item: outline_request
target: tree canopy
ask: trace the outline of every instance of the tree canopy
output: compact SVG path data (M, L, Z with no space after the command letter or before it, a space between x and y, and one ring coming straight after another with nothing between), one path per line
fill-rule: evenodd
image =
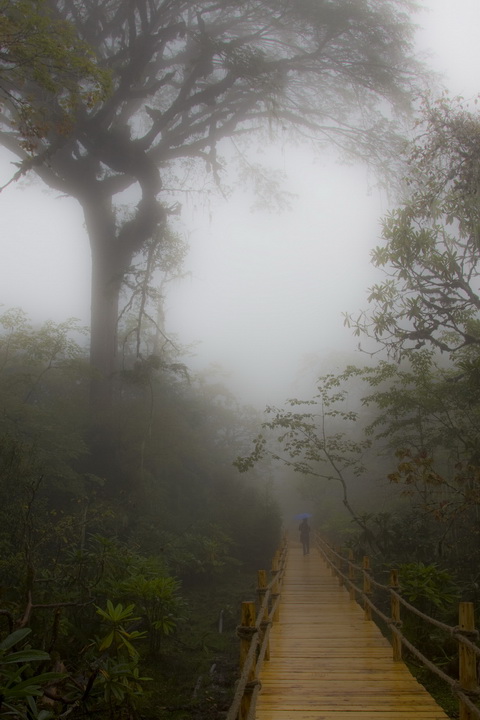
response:
M212 2L137 0L46 0L45 8L57 19L73 25L78 40L93 49L99 67L112 75L112 90L106 98L76 107L75 123L66 134L53 126L36 141L35 147L25 148L18 126L18 106L5 106L0 121L0 141L28 165L32 154L49 161L34 167L46 185L76 198L83 206L93 257L92 291L91 360L97 381L94 396L110 393L97 382L111 379L115 373L116 333L119 288L132 259L177 208L170 181L172 169L182 163L198 162L218 181L223 168L218 149L222 139L270 129L294 130L308 140L335 144L369 158L380 157L395 133L384 100L401 110L407 108L419 71L412 55L411 3L406 0L331 2L251 0L241 4L227 0ZM121 194L129 188L136 189L131 211L126 214L120 208ZM52 117L61 111L62 97L50 92L48 100ZM38 94L44 90L37 81Z
M109 74L95 63L94 55L86 43L78 38L72 24L55 16L43 0L3 0L0 4L0 115L14 123L19 144L26 153L34 154L41 140L46 140L51 131L59 135L67 135L72 129L77 108L81 105L91 108L109 92ZM51 102L53 97L57 98L55 108Z
M451 353L480 344L480 328L479 324L480 296L478 289L479 267L480 219L479 189L480 121L478 114L444 98L427 104L409 157L410 171L407 181L408 197L401 207L385 218L383 225L384 244L373 251L373 264L385 270L386 279L370 288L370 309L360 314L353 323L357 333L373 338L399 356L404 350L430 345L444 352Z

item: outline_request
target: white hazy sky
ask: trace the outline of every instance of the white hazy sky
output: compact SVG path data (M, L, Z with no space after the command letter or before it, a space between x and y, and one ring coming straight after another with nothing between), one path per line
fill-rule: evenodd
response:
M196 343L196 356L189 361L198 370L216 362L231 374L230 384L241 400L262 405L302 392L302 369L308 368L308 374L322 372L322 356L331 359L337 354L355 349L356 341L342 325L342 311L355 311L366 305L367 288L372 276L369 253L379 239L378 219L386 209L386 200L371 188L372 180L366 169L334 166L323 157L314 158L308 151L283 145L279 150L278 167L286 172L285 187L295 195L290 209L279 213L251 211L251 197L239 194L231 202L218 202L212 219L191 207L188 234L191 250L186 269L192 274L171 290L167 303L167 329L178 336L179 342ZM50 318L60 321L73 315L88 323L90 259L81 210L72 199L56 197L33 180L0 193L1 232L0 237L0 304L23 307L35 320ZM419 48L431 53L430 65L445 76L445 85L451 92L469 98L480 92L480 0L427 0L428 12L421 12L417 21L424 28L418 32ZM11 160L5 152L0 157L0 181L11 177Z

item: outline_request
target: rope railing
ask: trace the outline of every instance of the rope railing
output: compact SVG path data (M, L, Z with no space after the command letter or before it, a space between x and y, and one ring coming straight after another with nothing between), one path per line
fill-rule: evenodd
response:
M269 644L270 631L272 624L278 620L279 615L280 593L286 567L287 549L287 541L284 537L281 547L276 553L272 562L271 579L267 584L267 574L264 569L257 572L257 601L246 601L242 603L241 618L240 624L237 628L237 635L240 640L240 667L241 673L236 685L234 696L225 720L254 720L256 699L261 687L260 674L264 660L269 660L270 655Z
M477 681L477 658L480 658L480 648L472 641L479 638L479 633L475 628L473 603L463 602L459 604L459 623L456 627L448 625L424 613L404 599L399 591L398 573L395 569L391 571L390 584L386 585L378 582L372 576L369 559L365 557L362 566L353 563L353 553L347 558L338 553L317 533L316 538L318 548L331 570L339 579L340 583L348 588L352 600L360 599L363 603L365 619L372 620L372 612L391 630L392 636L393 660L398 661L402 659L402 647L404 647L435 675L445 682L459 699L460 720L469 720L480 719L480 709L474 702L480 698L480 692ZM424 655L402 634L401 606L425 622L440 629L456 639L459 644L459 680L452 678ZM390 597L391 614L389 617L379 609L371 599L372 588L386 592ZM355 582L356 573L363 577L363 588L359 587ZM349 570L346 574L343 569L346 565Z

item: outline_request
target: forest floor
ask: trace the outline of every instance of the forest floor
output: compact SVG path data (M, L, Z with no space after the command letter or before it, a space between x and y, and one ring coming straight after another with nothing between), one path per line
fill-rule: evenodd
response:
M186 590L185 595L188 599L188 622L184 623L174 638L167 638L160 662L145 669L145 674L155 678L153 685L147 692L148 709L139 712L142 720L212 720L224 720L231 703L239 666L239 642L236 636L236 628L239 623L241 602L255 596L255 572L241 570L222 578L218 578L194 589Z

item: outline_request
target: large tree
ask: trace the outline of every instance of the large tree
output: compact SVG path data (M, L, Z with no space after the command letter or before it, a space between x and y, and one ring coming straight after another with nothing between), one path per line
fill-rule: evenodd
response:
M438 544L443 553L461 543L466 532L472 537L477 533L480 491L479 399L480 395L480 118L477 111L445 96L433 102L426 101L418 132L410 150L406 200L385 219L383 229L384 244L373 250L373 263L385 272L386 278L370 289L370 309L346 320L353 325L357 334L375 341L374 350L384 349L401 364L383 362L362 375L374 389L363 401L380 410L371 428L398 453L399 463L390 479L404 488L441 528Z
M96 375L93 390L98 406L108 406L115 363L119 291L132 259L160 227L166 227L171 199L166 179L170 168L181 161L198 161L215 176L222 165L216 151L222 138L250 134L263 128L291 128L315 141L333 142L370 158L381 155L391 130L388 107L406 108L418 70L411 56L412 29L408 13L412 6L409 0L252 0L241 2L228 0L45 0L45 11L74 25L79 40L94 48L100 67L110 71L114 86L108 98L93 105L78 105L75 125L59 132L66 109L54 92L48 98L51 116L57 119L37 141L35 147L26 148L18 127L18 110L14 103L5 103L0 114L0 141L27 166L31 165L48 186L77 199L83 208L92 254L91 362ZM29 76L18 90L34 102L45 103L45 87ZM130 214L121 212L121 194L129 188L136 190Z
M370 440L359 437L360 433L353 426L359 419L359 413L344 408L349 393L340 387L353 372L347 370L343 376L325 375L317 379L317 392L311 400L289 399L285 402L292 410L270 407L264 411L271 418L262 423L262 431L253 441L253 449L249 455L238 457L234 463L241 473L252 469L258 461L268 457L291 468L297 474L315 480L318 489L325 490L325 483L334 484L341 490L341 501L352 519L374 543L374 538L361 515L351 506L349 486L355 478L359 478L365 471L364 455L370 446Z
M373 263L384 271L386 278L372 287L369 295L370 309L354 318L347 316L347 322L355 327L356 333L372 338L398 357L407 351L425 346L433 347L455 358L461 353L462 361L476 362L480 345L480 200L480 118L477 112L444 97L432 103L426 102L423 116L410 152L407 182L408 196L402 205L385 218L383 225L384 244L373 250Z

